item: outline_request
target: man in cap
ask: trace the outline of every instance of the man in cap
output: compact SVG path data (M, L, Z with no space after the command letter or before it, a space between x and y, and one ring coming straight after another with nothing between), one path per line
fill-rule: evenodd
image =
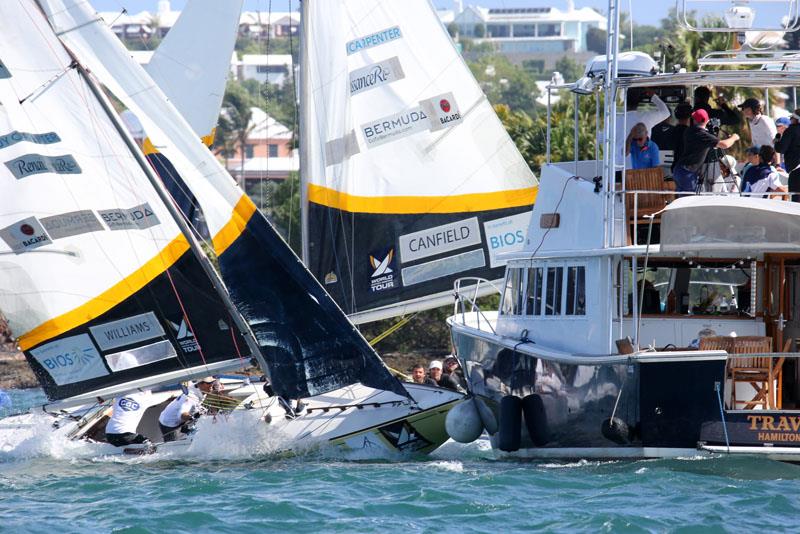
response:
M740 172L740 176L744 176L749 168L759 164L759 151L760 147L756 146L751 146L745 150L745 163Z
M701 108L692 113L693 125L688 128L684 136L684 144L683 153L674 170L674 178L676 182L678 191L690 192L696 190L701 168L705 162L710 149L714 148L729 149L739 138L738 134L734 134L726 139L721 140L706 129L709 119L708 113Z
M429 377L435 382L438 387L447 388L458 392L459 386L448 374L443 374L443 365L441 361L437 360L432 360L429 365Z
M747 98L739 107L742 111L749 124L751 135L753 145L768 145L772 146L777 130L775 122L772 118L762 114L762 107L760 101L754 98Z
M740 191L740 177L736 167L737 161L732 155L724 155L719 159L720 173L713 185L712 192L736 192Z
M211 391L216 379L212 377L206 377L197 382L196 387L189 387L171 402L162 412L159 417L159 425L165 442L173 441L178 438L178 433L188 429L185 425L200 416L203 412L202 401L206 394Z
M779 128L775 140L775 150L783 155L786 170L789 174L788 183L788 190L792 193L791 200L795 202L800 202L800 168L800 109L796 109L790 119L788 127L784 128Z
M451 354L445 358L443 366L444 364L443 374L448 375L457 386L460 392L464 392L465 381L459 372L460 366L459 362L456 356Z

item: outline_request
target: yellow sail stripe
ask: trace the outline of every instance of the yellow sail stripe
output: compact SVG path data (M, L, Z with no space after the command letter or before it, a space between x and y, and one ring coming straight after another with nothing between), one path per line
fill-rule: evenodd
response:
M189 244L184 235L180 234L155 256L134 272L101 294L82 305L72 310L45 322L18 338L18 344L23 350L27 350L47 340L62 334L89 321L98 317L137 292L170 267L189 249Z
M388 214L416 214L478 212L532 205L535 201L538 191L538 186L520 189L485 193L477 193L447 196L396 196L374 197L352 195L314 184L308 184L308 197L310 202L345 211L359 213Z
M159 151L152 143L148 137L144 139L143 143L142 150L145 155L149 155L159 153ZM211 147L215 139L216 127L211 129L211 132L207 135L201 137L201 140L206 147Z
M216 255L220 256L241 234L257 208L247 195L243 194L233 210L231 218L213 238L212 241Z

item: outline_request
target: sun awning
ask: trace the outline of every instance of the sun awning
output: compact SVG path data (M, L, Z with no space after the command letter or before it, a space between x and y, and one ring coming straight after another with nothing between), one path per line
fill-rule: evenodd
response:
M775 199L767 199L736 196L686 196L673 201L663 212L661 222L661 251L671 253L701 253L708 255L746 256L767 252L800 252L800 203L789 202Z

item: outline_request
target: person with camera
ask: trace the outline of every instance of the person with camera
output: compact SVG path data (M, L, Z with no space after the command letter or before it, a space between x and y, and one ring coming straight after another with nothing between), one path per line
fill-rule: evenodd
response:
M718 107L712 108L709 103L712 95L711 90L706 86L698 86L694 92L694 106L692 111L705 110L710 119L718 119L721 125L736 125L740 124L741 120L740 116L729 106L724 96L718 93L718 96L713 100Z
M788 185L789 192L793 193L791 200L795 202L800 202L800 109L796 109L790 119L790 125L784 129L779 127L775 140L775 148L777 152L783 154L786 171L789 172Z
M739 140L738 134L734 134L723 140L708 130L709 120L709 114L703 109L698 109L691 114L694 124L686 130L683 141L683 153L674 170L673 176L679 192L696 192L701 169L705 162L709 152L712 148L727 149Z
M777 133L775 122L771 117L762 114L762 106L759 100L754 98L747 98L739 107L742 111L749 125L753 145L758 146L768 145L772 146L775 137Z

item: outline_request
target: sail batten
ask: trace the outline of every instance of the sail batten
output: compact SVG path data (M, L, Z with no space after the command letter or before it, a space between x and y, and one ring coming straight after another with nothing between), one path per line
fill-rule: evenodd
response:
M386 316L386 312L437 306L458 277L476 277L492 280L501 278L504 264L500 254L523 246L538 183L461 57L428 0L343 0L336 3L312 0L304 5L307 33L303 46L305 90L301 92L306 121L302 130L304 215L308 229L304 234L308 267L355 322Z

